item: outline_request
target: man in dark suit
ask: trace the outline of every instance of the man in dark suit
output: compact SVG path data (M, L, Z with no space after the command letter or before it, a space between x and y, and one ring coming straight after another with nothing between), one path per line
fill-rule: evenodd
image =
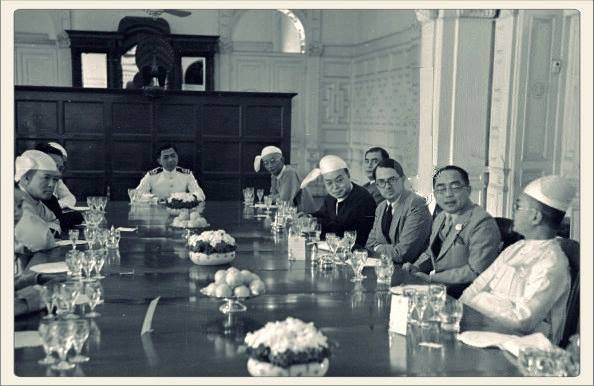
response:
M384 254L388 256L396 263L414 262L427 247L431 231L432 221L431 215L426 205L425 199L404 188L406 177L401 166L397 161L388 158L379 162L373 173L375 182L385 200L378 205L375 214L375 221L367 242L366 247L376 255Z
M365 153L364 160L364 170L367 177L369 181L362 185L372 196L377 204L378 204L385 199L380 192L375 182L374 171L379 162L389 158L388 152L384 149L380 147L373 147L368 149Z
M373 224L376 205L372 196L362 187L351 182L347 165L342 159L334 155L327 155L320 160L319 167L311 171L304 179L301 185L302 190L308 184L322 175L327 194L320 209L311 215L319 219L322 226L322 235L331 232L335 233L341 238L346 230L356 230L357 234L355 245L361 247L366 244L368 236Z
M483 208L471 202L470 197L471 189L467 172L463 169L453 165L449 165L438 170L433 178L433 187L437 203L443 210L434 220L428 248L413 264L404 264L403 268L430 282L444 283L448 288L448 293L455 297L459 297L463 290L494 261L497 256L501 237L496 222Z

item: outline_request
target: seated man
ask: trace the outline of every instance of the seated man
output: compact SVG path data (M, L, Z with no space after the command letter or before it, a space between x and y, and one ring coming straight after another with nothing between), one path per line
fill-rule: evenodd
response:
M322 235L332 232L342 237L346 230L357 230L356 246L364 247L373 224L376 205L371 195L364 188L351 182L347 165L342 159L334 155L327 155L320 160L318 168L312 170L304 179L300 187L303 188L321 175L323 179L327 194L320 209L312 214L320 221L322 228Z
M140 193L152 193L161 199L167 199L171 193L184 193L188 192L194 194L200 202L205 200L205 195L192 173L191 169L184 169L177 166L178 162L178 155L177 150L173 144L165 144L159 148L157 156L157 161L160 166L148 172L142 179L136 189Z
M374 180L382 196L385 200L379 204L376 210L374 224L366 245L367 249L371 250L377 255L384 254L392 258L393 262L397 263L414 262L427 247L431 231L432 219L424 198L404 188L405 175L401 166L397 161L388 158L379 162L373 173Z
M471 189L467 172L460 167L449 165L438 170L433 178L433 187L437 203L443 210L434 220L428 248L413 264L404 264L403 268L428 281L446 284L450 296L458 297L466 287L492 263L497 255L500 242L500 234L496 221L481 207L471 202L470 197Z
M70 208L75 208L76 201L75 197L66 186L60 178L57 184L53 195L47 200L42 201L55 215L58 218L62 232L66 232L73 227L82 223L84 219L81 213ZM52 142L47 144L43 143L36 145L35 149L43 152L50 156L55 162L60 173L64 172L65 153L65 149L58 144Z
M271 180L270 195L274 197L277 201L285 201L297 206L298 210L305 213L312 213L316 209L311 194L307 188L300 189L300 180L295 169L289 165L285 165L281 149L274 146L268 146L262 149L261 155L255 157L254 164L254 169L257 173L261 168L261 163L271 175Z
M15 160L15 179L18 183L18 187L23 195L23 215L15 228L15 236L17 243L33 252L53 247L55 243L53 234L60 234L60 224L54 213L43 204L42 200L47 200L52 196L57 182L60 178L60 174L54 161L46 154L37 150L27 150Z
M555 237L567 209L575 193L575 189L564 179L558 176L545 176L529 183L516 201L514 208L514 230L525 237L504 250L492 264L465 290L460 299L464 303L495 320L503 326L519 334L529 334L540 331L556 345L561 339L566 318L566 307L571 283L568 260Z
M388 152L384 149L380 147L373 147L368 149L365 153L364 158L364 170L369 181L364 184L363 186L373 197L377 205L378 204L385 199L384 198L377 187L373 173L376 167L380 161L390 158Z

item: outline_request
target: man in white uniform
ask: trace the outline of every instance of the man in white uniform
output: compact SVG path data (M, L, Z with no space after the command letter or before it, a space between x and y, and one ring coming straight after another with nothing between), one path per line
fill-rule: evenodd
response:
M15 239L18 249L27 249L33 252L53 247L55 243L52 233L60 233L61 229L58 219L51 210L44 205L42 201L51 197L57 182L60 178L60 174L54 161L46 154L37 150L28 150L15 159L15 180L18 184L18 188L22 193L22 204L23 212L22 217L15 227Z
M160 166L148 172L142 179L136 189L138 193L152 193L161 199L167 199L171 193L183 193L188 192L194 194L200 202L205 200L205 195L192 173L191 169L184 169L177 166L178 162L178 154L174 145L167 144L160 147L157 160Z
M516 201L514 208L514 230L526 237L505 249L489 267L465 290L460 299L464 303L493 319L507 329L519 334L542 333L554 343L558 343L562 336L566 318L566 308L571 283L568 260L555 237L557 231L575 193L575 189L568 181L558 176L545 176L529 183Z

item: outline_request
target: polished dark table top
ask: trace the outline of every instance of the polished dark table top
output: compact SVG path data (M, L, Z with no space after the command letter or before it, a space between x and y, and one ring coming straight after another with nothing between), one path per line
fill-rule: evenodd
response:
M198 290L214 280L215 271L229 266L196 266L188 259L182 231L168 226L171 221L163 207L131 206L124 202L109 202L107 210L108 225L138 227L137 232L123 233L120 245L120 262L104 268L109 274L102 281L105 302L96 308L103 315L94 320L86 349L91 360L62 375L36 363L43 355L42 347L15 349L15 375L20 376L69 375L80 376L249 376L246 366L247 358L242 345L245 334L261 327L268 321L282 320L290 316L313 322L333 343L328 376L518 376L519 372L506 354L497 349L478 349L462 344L452 335L443 335L443 349L429 348L417 345L415 332L404 336L388 332L390 294L387 286L378 288L372 268L364 268L365 279L361 285L350 282L352 275L346 267L323 270L310 264L310 260L290 262L287 257L287 240L284 234L274 236L270 229L270 219L255 218L253 208L244 209L239 202L207 202L204 214L212 229L224 229L236 239L238 247L237 257L230 265L257 273L267 285L267 294L246 301L247 311L229 318L218 311L222 301L203 296ZM487 329L488 322L471 309L465 309L462 330ZM153 332L141 336L140 331L149 302L157 296L161 297L152 321ZM34 256L29 266L43 262L62 260L68 247L61 247ZM16 330L35 330L41 314L18 317L14 322ZM397 269L392 284L415 282L410 276Z

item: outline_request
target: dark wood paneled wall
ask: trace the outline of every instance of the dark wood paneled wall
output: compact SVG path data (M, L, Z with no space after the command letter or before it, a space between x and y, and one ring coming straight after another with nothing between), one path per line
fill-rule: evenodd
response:
M127 188L135 187L146 171L156 167L156 150L163 143L173 143L179 148L180 166L192 169L208 199L235 200L241 198L241 189L246 186L268 187L270 177L264 172L254 173L253 160L264 145L278 145L285 155L286 162L290 162L291 114L291 98L297 94L277 93L164 91L150 97L141 90L119 90L16 86L15 91L15 155L31 148L39 141L56 141L64 145L69 154L64 180L79 201L90 195L105 194L108 186L115 201L127 199Z

